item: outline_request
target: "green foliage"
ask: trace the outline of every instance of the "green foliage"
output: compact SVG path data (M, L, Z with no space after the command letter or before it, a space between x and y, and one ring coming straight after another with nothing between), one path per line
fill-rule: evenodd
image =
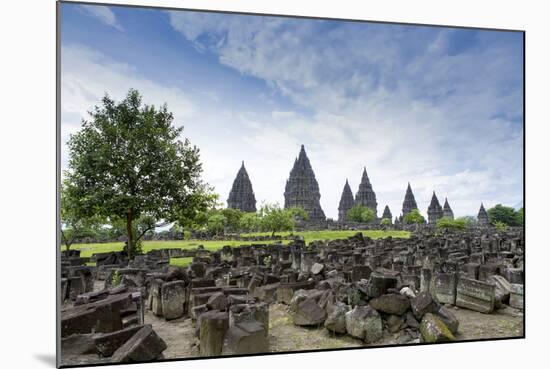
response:
M524 209L522 206L516 213L516 222L518 225L519 226L523 226L524 224Z
M200 179L202 169L199 157L199 150L186 139L182 142L179 137L183 129L172 126L173 116L168 110L166 104L157 109L152 105L143 104L141 95L135 90L130 90L124 100L117 103L106 95L102 100L102 106L96 106L89 112L91 120L83 122L81 130L71 136L68 143L69 153L69 169L65 172L66 180L66 190L74 201L73 206L77 217L86 218L97 215L106 218L114 217L125 220L128 239L130 257L134 256L134 247L137 240L134 233L134 222L142 216L147 216L157 220L172 221L178 219L178 212L192 213L190 208L197 208L203 199L195 194L203 192L204 186Z
M239 223L239 230L246 232L255 232L261 229L261 219L257 213L251 212L249 213L244 213L241 217Z
M224 231L227 224L227 218L221 212L217 211L213 211L209 214L207 224L207 230L215 234L222 234Z
M506 223L498 221L493 224L497 230L503 232L507 231L508 227L508 225Z
M118 270L115 270L112 276L111 283L112 286L116 286L120 285L121 281L122 281L122 277L121 272L120 274Z
M425 219L420 213L418 209L413 209L412 211L407 214L403 217L403 222L406 224L421 224L425 223Z
M517 213L514 208L501 205L502 204L497 204L495 207L488 209L487 213L488 213L490 223L496 226L497 223L502 223L508 226L519 226L523 224L523 211Z
M473 216L464 216L456 218L456 220L459 220L464 223L466 227L470 227L474 226L477 222L477 218Z
M438 230L462 230L466 229L466 222L462 219L458 219L454 220L450 218L444 217L437 221L436 226Z
M277 204L264 204L261 208L259 212L262 230L266 231L270 231L273 236L276 232L287 231L291 231L295 228L296 217L299 217L302 212L295 208L283 209Z
M226 208L221 210L222 215L226 218L226 225L229 230L234 231L234 232L239 230L240 222L240 220L244 213L240 210L238 209Z
M351 221L363 223L369 223L375 220L376 216L373 210L367 207L359 205L356 205L349 209L346 215L347 219Z
M385 227L391 226L392 224L392 223L391 219L387 218L383 218L380 222L381 225Z

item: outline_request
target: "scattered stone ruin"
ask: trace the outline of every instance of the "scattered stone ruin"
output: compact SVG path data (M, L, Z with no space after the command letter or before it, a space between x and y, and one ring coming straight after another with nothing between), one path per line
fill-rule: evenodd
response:
M87 357L94 362L132 362L162 359L167 344L144 318L145 311L165 320L188 319L193 321L199 356L212 356L269 352L269 317L271 304L286 305L294 325L302 327L324 327L333 334L350 336L369 344L379 342L384 331L399 334L398 343L454 341L460 325L453 312L453 306L488 314L505 305L523 310L524 256L524 235L522 229L510 228L507 232L495 233L489 229L447 233L419 232L406 239L389 238L373 240L359 233L349 238L330 241L315 241L308 243L296 238L287 245L259 243L210 251L203 248L153 250L129 262L123 252L96 254L90 259L81 258L78 251L64 252L62 256L61 301L62 356L65 364L75 363L71 359ZM170 258L192 257L193 262L184 268L169 265ZM83 265L90 260L96 260L96 267ZM100 290L93 290L94 282L104 285Z

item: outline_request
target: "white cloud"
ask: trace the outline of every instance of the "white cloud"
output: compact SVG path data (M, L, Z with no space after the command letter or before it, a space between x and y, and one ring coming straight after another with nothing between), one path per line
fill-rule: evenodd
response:
M96 5L80 5L80 9L86 14L90 16L95 18L106 25L110 26L120 31L124 31L123 27L119 24L114 13L110 8L106 6Z
M488 36L479 36L478 45L464 52L453 53L453 29L428 32L424 29L366 27L353 23L324 30L308 21L172 12L170 16L171 25L200 49L218 54L220 62L245 74L264 80L275 91L289 98L299 107L314 111L311 117L291 111L273 111L268 115L249 118L250 131L241 140L251 147L248 154L254 158L247 167L258 197L282 201L285 180L301 143L305 143L321 189L321 203L327 215L336 217L339 198L347 176L355 193L361 176L362 166L366 166L378 198L379 214L387 203L395 216L400 213L406 185L410 181L421 211L425 212L434 189L442 204L446 196L457 215L476 214L481 201L490 206L500 202L511 205L521 201L523 188L522 127L510 120L521 115L521 87L509 88L522 77L517 65L522 56Z

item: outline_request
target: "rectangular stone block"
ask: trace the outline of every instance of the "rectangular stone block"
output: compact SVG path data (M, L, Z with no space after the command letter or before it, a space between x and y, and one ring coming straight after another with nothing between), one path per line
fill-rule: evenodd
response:
M456 306L457 306L484 313L489 313L494 310L495 300L495 285L488 283L467 278L460 277L457 284Z
M510 300L510 306L514 308L523 310L524 306L524 285L522 284L511 284Z
M436 273L432 279L432 283L431 292L435 299L441 303L454 305L456 300L457 286L457 277L456 273Z
M184 306L186 298L185 283L182 281L175 281L171 282L167 282L162 285L161 291L161 295L163 315L166 320L170 320L179 318L184 315Z
M167 347L166 343L160 338L152 328L151 325L146 325L135 334L119 348L114 353L111 358L112 363L123 363L149 361L157 359Z

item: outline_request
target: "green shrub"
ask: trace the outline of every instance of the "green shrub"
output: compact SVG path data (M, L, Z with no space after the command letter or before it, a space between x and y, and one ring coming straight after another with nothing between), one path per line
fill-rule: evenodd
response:
M450 218L444 217L437 221L436 226L438 230L463 230L467 228L465 220L461 219L456 219L454 220Z
M421 224L425 223L425 219L420 213L418 209L413 209L412 211L407 214L403 217L403 222L406 224Z

